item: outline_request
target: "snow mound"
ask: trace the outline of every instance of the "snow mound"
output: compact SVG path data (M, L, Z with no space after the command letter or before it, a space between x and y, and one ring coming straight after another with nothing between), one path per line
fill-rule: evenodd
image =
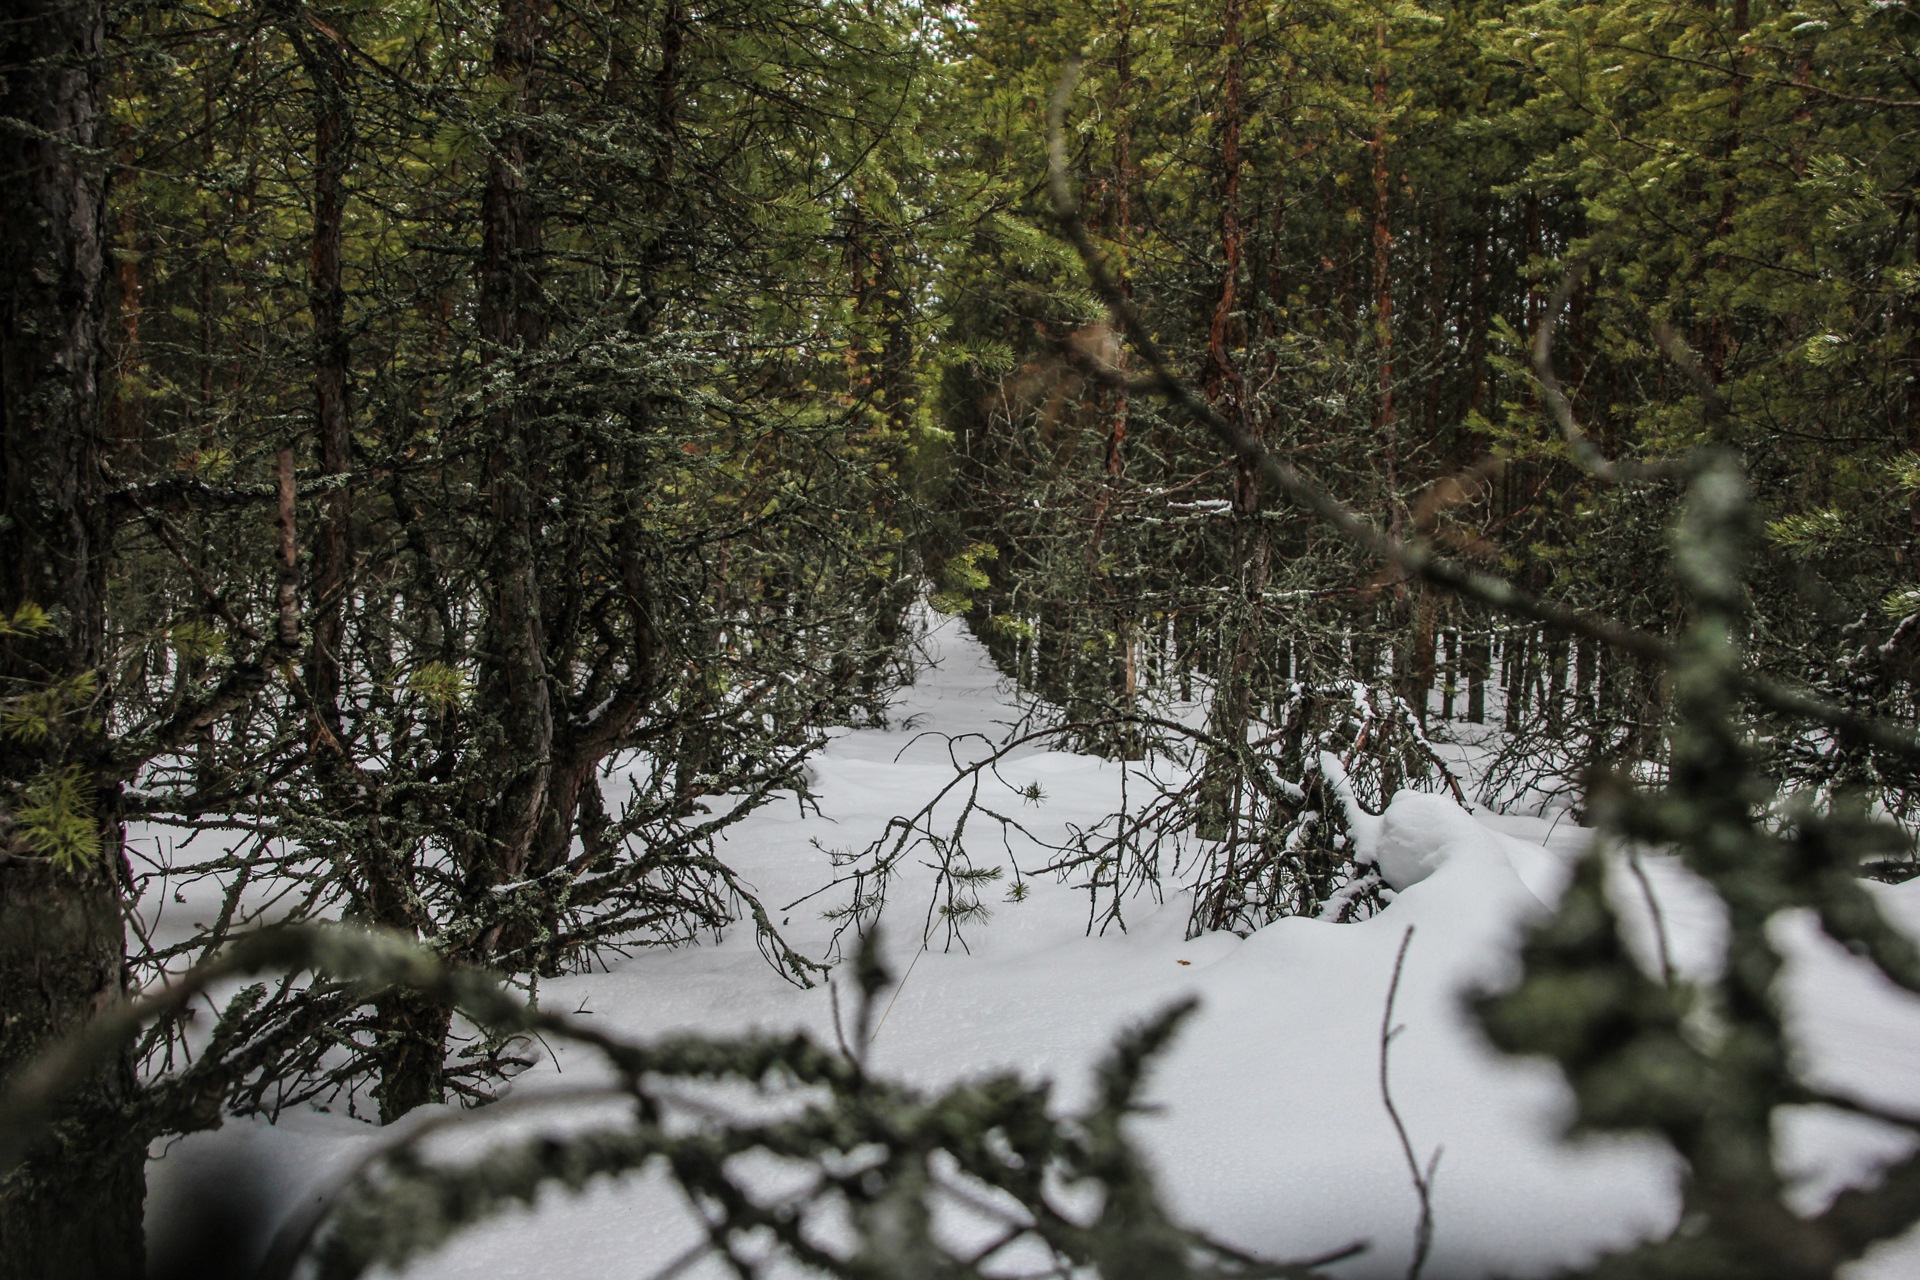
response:
M1396 793L1383 815L1355 822L1357 859L1374 866L1386 884L1398 893L1426 880L1448 862L1458 859L1492 859L1512 872L1540 904L1554 902L1566 882L1566 859L1549 853L1536 844L1513 838L1484 824L1456 801L1443 795L1405 790Z
M1375 865L1383 881L1397 892L1429 878L1452 857L1477 855L1493 834L1474 820L1471 814L1452 800L1433 794L1405 791L1396 794L1379 821L1356 828L1359 861Z

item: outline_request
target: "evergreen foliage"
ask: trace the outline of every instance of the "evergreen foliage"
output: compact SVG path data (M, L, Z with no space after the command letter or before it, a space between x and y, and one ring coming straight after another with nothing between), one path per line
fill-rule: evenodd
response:
M508 1L495 16L442 6L142 11L126 30L121 363L141 376L122 390L126 585L116 686L125 739L140 748L136 811L156 819L253 825L295 845L273 874L303 882L301 916L349 916L427 938L443 954L531 976L574 966L598 946L688 941L746 911L776 966L804 984L816 967L788 949L712 848L713 835L785 787L824 727L879 709L900 662L905 535L888 524L911 388L905 363L912 305L870 266L886 247L920 64L900 12L805 5L622 5L566 12ZM232 1043L278 1105L378 1076L383 1118L454 1089L483 1097L488 1066L442 1072L448 1010L396 1002L343 1019L316 1053L307 994L287 988ZM144 884L247 873L251 855L181 869L149 868ZM619 812L600 798L607 762L644 752ZM289 455L294 493L276 544L262 524ZM206 954L241 918L181 954Z
M1681 1224L1672 1237L1608 1257L1579 1274L1596 1277L1830 1276L1873 1244L1908 1230L1920 1162L1910 1158L1888 1170L1877 1186L1849 1190L1824 1211L1803 1215L1790 1208L1774 1150L1774 1116L1786 1106L1835 1106L1912 1129L1913 1118L1888 1114L1809 1084L1793 1063L1776 986L1783 959L1767 928L1782 910L1811 909L1828 936L1869 960L1889 981L1913 991L1920 973L1914 942L1887 922L1857 878L1864 861L1911 845L1899 829L1853 808L1823 811L1808 792L1777 799L1738 723L1739 636L1749 602L1743 568L1755 525L1744 475L1730 454L1700 454L1673 557L1695 613L1680 642L1672 679L1677 718L1669 786L1651 793L1609 785L1599 801L1604 830L1553 917L1536 928L1521 952L1526 972L1516 989L1482 1001L1482 1020L1495 1044L1510 1052L1543 1054L1558 1063L1574 1090L1576 1130L1650 1130L1668 1141L1688 1165ZM1604 890L1606 849L1623 840L1674 849L1726 906L1729 928L1724 971L1711 981L1681 981L1671 972L1648 976L1627 952Z
M1288 913L1350 920L1383 904L1349 829L1403 786L1458 787L1432 741L1462 735L1494 751L1481 802L1570 793L1604 834L1526 950L1522 981L1479 1005L1496 1044L1556 1061L1576 1091L1579 1127L1657 1132L1690 1169L1681 1230L1590 1274L1823 1276L1914 1221L1915 1160L1812 1217L1785 1206L1770 1124L1781 1106L1864 1107L1799 1079L1781 1030L1769 920L1802 908L1899 986L1920 992L1920 961L1858 882L1913 875L1920 667L1920 256L1913 185L1917 18L1910 5L1481 0L1442 4L828 0L344 0L31 3L0 34L0 168L20 181L0 228L0 1065L6 1084L0 1275L127 1265L145 1141L316 1101L394 1118L433 1100L489 1101L533 1029L592 1042L619 1073L632 1124L445 1168L404 1147L381 1161L314 1239L325 1275L401 1261L541 1186L664 1166L708 1213L711 1247L743 1268L765 1246L842 1275L977 1275L1007 1249L1111 1276L1286 1274L1173 1227L1120 1126L1173 1014L1118 1045L1093 1110L1060 1118L1036 1087L1000 1078L930 1096L869 1076L856 1050L760 1039L625 1044L538 1009L538 981L624 947L689 943L738 921L791 981L821 979L717 852L717 836L778 794L807 798L804 761L834 726L878 720L910 667L912 602L966 615L1035 715L845 865L848 929L869 921L903 857L932 852L949 940L1042 873L1083 884L1097 929L1170 882L1193 891L1192 929L1254 930ZM1607 858L1642 844L1674 849L1729 907L1729 964L1711 983L1642 971L1606 905ZM1009 751L1041 739L1124 761L1128 807L1006 875L979 836L1027 832L980 802L980 782ZM189 880L217 881L224 907L188 940L159 946L119 922ZM765 1086L788 1110L685 1128L683 1083ZM169 862L123 842L129 820L243 835L223 857ZM1007 1228L995 1255L956 1257L931 1228L933 1203L966 1202ZM807 1168L807 1204L757 1203L734 1174L748 1151ZM206 1033L182 1016L190 994L238 973L256 976ZM97 1241L75 1237L68 1201L112 1207ZM845 1215L845 1252L802 1230L815 1212ZM1063 1209L1058 1180L1100 1189L1094 1217ZM849 957L867 1001L884 981L863 949ZM1056 82L1084 54L1076 112ZM484 1031L455 1052L456 1015Z

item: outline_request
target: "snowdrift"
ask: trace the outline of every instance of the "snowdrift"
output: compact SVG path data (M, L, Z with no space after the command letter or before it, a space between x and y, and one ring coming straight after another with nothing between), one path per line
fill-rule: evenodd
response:
M1677 1208L1677 1160L1655 1140L1561 1141L1569 1097L1555 1069L1490 1050L1463 1010L1463 995L1512 979L1517 932L1554 902L1589 834L1563 822L1472 813L1439 796L1403 792L1383 815L1356 822L1359 850L1394 891L1386 911L1356 925L1287 918L1250 936L1182 937L1189 906L1177 893L1132 904L1122 930L1087 937L1088 895L1067 884L1025 879L1015 839L1003 883L1029 886L951 950L927 945L929 868L896 884L883 921L897 984L870 1049L875 1070L928 1085L996 1067L1054 1080L1063 1103L1084 1097L1088 1069L1120 1028L1187 995L1202 1005L1154 1076L1155 1111L1136 1122L1175 1213L1229 1242L1270 1256L1301 1257L1363 1240L1368 1252L1337 1270L1354 1278L1405 1274L1419 1208L1412 1182L1380 1093L1383 1012L1397 952L1412 931L1393 1019L1391 1090L1421 1160L1438 1153L1431 1276L1541 1275L1671 1227ZM936 664L895 710L895 729L846 732L811 766L820 811L797 804L763 810L730 832L723 854L771 905L797 900L831 877L828 850L863 847L893 814L914 810L952 774L945 734L997 734L1020 713L977 645L948 621L928 641ZM711 946L637 953L603 971L545 983L540 998L636 1037L686 1029L804 1028L832 1042L831 992L793 988L768 969L745 932ZM688 1210L662 1178L640 1177L499 1219L407 1272L424 1280L523 1275L555 1280L649 1275L700 1238ZM1902 1111L1920 1110L1920 1003L1892 989L1798 917L1777 924L1791 960L1785 986L1801 1053L1821 1084ZM386 1133L343 1115L308 1112L194 1137L155 1154L149 1222L164 1225L186 1176L243 1153L266 1167L277 1224L311 1206ZM1611 892L1649 966L1662 950L1682 973L1713 966L1721 927L1712 899L1668 859L1644 856L1640 875L1618 865ZM1908 1151L1907 1136L1857 1117L1806 1108L1781 1116L1778 1135L1805 1208ZM1094 820L1118 803L1121 764L1037 749L1006 764L1001 801L1047 832ZM472 1158L510 1134L593 1122L590 1110L522 1110L474 1120L433 1141L433 1152ZM585 1056L559 1046L511 1086L519 1099L593 1080ZM1920 1275L1920 1239L1884 1246L1848 1273L1864 1280ZM833 931L818 898L785 913L783 931L801 951L821 955ZM1878 890L1892 915L1920 935L1920 883Z

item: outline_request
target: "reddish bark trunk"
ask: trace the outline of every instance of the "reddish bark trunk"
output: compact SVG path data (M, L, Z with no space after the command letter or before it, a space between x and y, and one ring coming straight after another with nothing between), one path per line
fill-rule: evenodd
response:
M1370 144L1374 198L1372 233L1373 254L1374 330L1377 366L1376 432L1387 499L1387 529L1396 538L1404 532L1405 514L1399 498L1397 413L1394 399L1392 237L1390 214L1390 171L1388 151L1388 130L1390 112L1386 22L1383 17L1376 25L1376 58L1371 86L1375 119Z

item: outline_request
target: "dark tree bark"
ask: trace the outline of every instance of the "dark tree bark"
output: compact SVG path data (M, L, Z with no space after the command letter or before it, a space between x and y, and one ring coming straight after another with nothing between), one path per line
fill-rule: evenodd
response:
M104 658L108 531L102 498L100 388L105 185L97 155L104 7L95 0L22 0L0 26L0 169L9 183L0 223L0 481L6 519L0 523L0 611L11 616L28 603L47 610L54 625L37 637L0 639L0 689L47 687L98 671ZM124 937L119 898L124 879L117 800L95 700L34 743L0 738L0 804L12 805L27 785L68 771L93 808L99 849L80 859L56 860L29 841L10 813L0 813L0 1079L124 995ZM116 1113L134 1093L132 1066L124 1056L78 1086L55 1134L0 1186L0 1279L136 1276L141 1266L145 1151Z
M1505 706L1504 710L1506 730L1517 735L1525 722L1537 638L1527 633L1511 634L1504 645Z
M1411 648L1404 670L1395 673L1401 677L1399 692L1422 725L1426 723L1428 714L1427 701L1436 679L1439 603L1433 590L1420 586L1413 589L1411 634L1402 642Z
M490 557L489 649L481 690L500 716L501 739L489 780L500 787L484 825L488 846L481 854L488 883L521 875L544 816L550 786L554 723L536 558L534 477L528 439L529 391L521 385L508 392L488 419L488 487L495 527ZM540 108L540 55L547 12L545 0L502 0L494 53L494 72L510 89L511 122L494 143L483 200L478 322L491 360L525 360L544 343L546 325L538 274L544 234L532 182L539 140L526 120Z
M313 334L312 361L316 441L322 470L329 476L346 477L351 471L351 420L347 389L352 349L346 332L343 262L347 173L355 141L348 65L339 34L300 9L287 15L286 27L313 90L314 160L308 291ZM305 677L309 696L331 732L340 735L341 646L345 635L345 590L351 556L350 492L344 483L328 491L314 551L317 572L313 585L312 636Z
M1372 82L1372 99L1375 117L1370 144L1374 198L1372 233L1373 258L1374 324L1377 365L1376 431L1387 504L1387 529L1396 538L1404 534L1405 512L1398 495L1398 449L1393 356L1393 299L1390 170L1388 160L1388 126L1391 114L1387 57L1387 27L1383 17L1376 26L1376 58Z
M479 696L494 718L472 786L473 828L480 836L464 853L466 890L477 904L496 886L526 875L551 802L556 748L555 713L537 561L536 532L539 481L532 456L529 375L511 378L484 421L487 492L493 527L487 558L486 640L479 680ZM509 91L501 109L506 123L493 140L482 201L477 320L488 363L523 363L545 343L546 319L539 276L544 234L534 188L539 141L532 119L540 108L541 60L549 8L545 0L501 0L494 38L493 71ZM383 1124L445 1096L444 1047L451 1012L444 1005L409 995L394 995L378 1010L386 1039L378 1097ZM470 959L484 962L503 941L498 924L476 941Z
M1465 662L1468 686L1467 699L1467 721L1479 725L1485 722L1486 706L1486 684L1491 664L1490 643L1483 634L1465 642Z

